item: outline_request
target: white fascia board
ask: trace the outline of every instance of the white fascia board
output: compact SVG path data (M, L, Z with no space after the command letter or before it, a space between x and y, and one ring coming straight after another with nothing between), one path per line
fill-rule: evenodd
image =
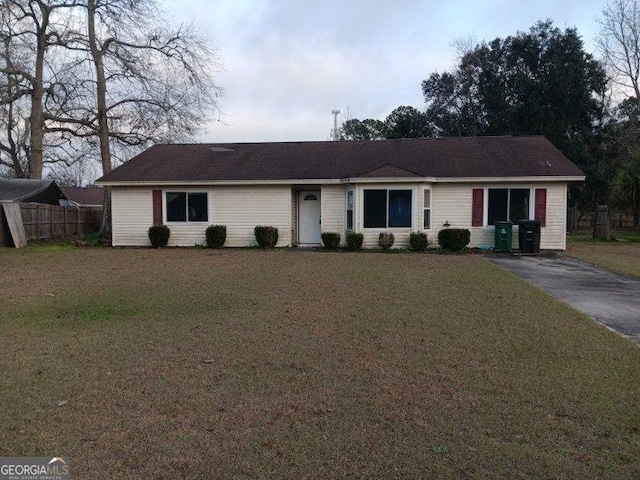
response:
M231 186L240 185L238 186L255 185L286 185L337 184L342 183L339 179L287 179L283 180L239 180L233 181L229 180L215 181L110 181L98 181L94 184L115 187L152 187L156 186L160 187L165 186L214 186L218 185Z
M530 183L584 181L586 176L526 176L521 177L443 177L439 178L433 177L382 177L368 178L364 177L333 179L297 179L267 180L185 181L117 181L109 182L97 181L96 184L106 186L138 187L143 186L147 187L156 186L184 186L191 185L195 186L236 185L284 185L339 184L401 183L503 183L526 182Z
M586 176L530 176L526 177L521 177L444 177L431 180L435 183L503 183L526 182L532 183L555 182L584 181Z
M481 183L485 184L506 183L520 183L524 182L529 183L558 182L581 181L585 180L585 176L532 176L526 177L442 177L438 178L434 177L377 177L373 178L359 177L342 179L341 183L363 184L378 183Z

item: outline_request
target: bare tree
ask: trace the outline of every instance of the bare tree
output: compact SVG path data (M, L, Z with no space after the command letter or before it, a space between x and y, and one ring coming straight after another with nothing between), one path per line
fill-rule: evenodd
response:
M27 132L29 136L28 148L24 149L28 156L28 171L26 175L30 178L42 178L44 159L46 124L47 120L57 120L47 112L46 104L56 104L55 96L62 90L56 84L57 79L56 70L58 64L53 59L55 55L51 51L60 46L67 32L69 16L65 14L78 5L74 0L4 0L0 6L0 25L2 30L3 48L0 54L0 72L10 79L0 98L3 105L14 104L7 108L15 115L16 111L15 104L26 96L29 100ZM10 116L5 116L12 129L21 123ZM15 173L20 174L17 163L14 158ZM66 89L73 90L69 84Z
M44 162L66 165L87 158L99 158L103 175L108 173L116 163L156 142L184 141L193 137L200 129L204 121L217 113L217 100L220 92L213 79L217 66L216 56L207 39L198 35L190 26L168 24L156 0L3 0L0 4L0 26L4 43L0 56L0 126L0 148L0 161L16 175L40 179ZM110 195L105 194L105 211L103 231L110 233Z
M154 142L184 140L191 137L201 128L202 122L216 112L219 90L214 83L212 66L216 66L216 57L207 40L201 37L190 27L168 25L153 0L87 0L83 6L86 10L86 31L79 31L67 47L77 52L86 52L91 60L93 74L85 84L86 90L95 97L93 103L86 102L74 111L85 112L78 118L68 118L68 127L61 127L59 131L69 131L75 134L87 135L87 130L98 138L100 156L103 174L110 172L114 163L113 152L128 151L132 148L140 149ZM110 234L110 194L105 188L105 212L102 228L103 233Z
M614 82L625 90L627 97L630 89L636 98L640 98L640 7L637 0L609 0L605 5L602 11L602 16L598 20L600 27L600 33L597 39L597 45Z

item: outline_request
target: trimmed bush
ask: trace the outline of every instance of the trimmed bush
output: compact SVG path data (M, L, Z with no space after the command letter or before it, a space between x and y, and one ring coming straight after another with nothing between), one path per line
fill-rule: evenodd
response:
M428 247L428 239L426 233L422 232L411 232L409 239L409 243L412 250L420 252L425 252Z
M205 232L207 246L210 248L221 248L224 244L226 240L226 225L214 225L208 227Z
M259 246L265 249L274 248L277 243L278 239L278 228L271 226L256 226L254 229L254 234L257 242Z
M362 233L356 233L349 230L346 234L345 243L347 250L358 250L362 248L364 237Z
M155 248L165 247L168 243L170 235L170 229L165 225L161 224L157 224L150 227L148 231L148 235L152 246Z
M322 242L325 248L334 250L338 248L340 241L340 234L333 232L325 232L321 234Z
M466 247L470 242L470 232L468 229L450 228L440 230L438 237L438 242L441 248L448 251L459 251Z
M378 244L382 249L386 251L390 249L393 245L395 240L393 233L389 232L383 232L379 234L379 239Z

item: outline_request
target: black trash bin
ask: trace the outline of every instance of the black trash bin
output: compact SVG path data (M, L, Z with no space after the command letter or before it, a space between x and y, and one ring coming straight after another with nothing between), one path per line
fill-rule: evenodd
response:
M537 220L523 220L518 223L519 230L518 235L520 252L528 254L539 254L540 250L540 233L541 223Z

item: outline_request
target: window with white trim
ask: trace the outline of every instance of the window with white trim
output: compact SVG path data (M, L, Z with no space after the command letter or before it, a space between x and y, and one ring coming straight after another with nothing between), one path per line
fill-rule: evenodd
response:
M423 218L423 229L430 229L431 219L431 192L429 189L425 189L424 192Z
M503 188L493 189L489 188L488 191L487 222L489 226L494 225L496 221L510 221L515 223L521 220L529 219L530 215L530 195L531 193L529 188Z
M363 224L364 228L398 228L411 227L412 221L412 190L408 189L370 189L364 191L364 202L363 209L364 213Z
M353 230L353 222L354 200L354 191L350 189L347 193L346 217L346 230Z
M176 192L166 192L166 216L167 222L208 222L208 193Z

